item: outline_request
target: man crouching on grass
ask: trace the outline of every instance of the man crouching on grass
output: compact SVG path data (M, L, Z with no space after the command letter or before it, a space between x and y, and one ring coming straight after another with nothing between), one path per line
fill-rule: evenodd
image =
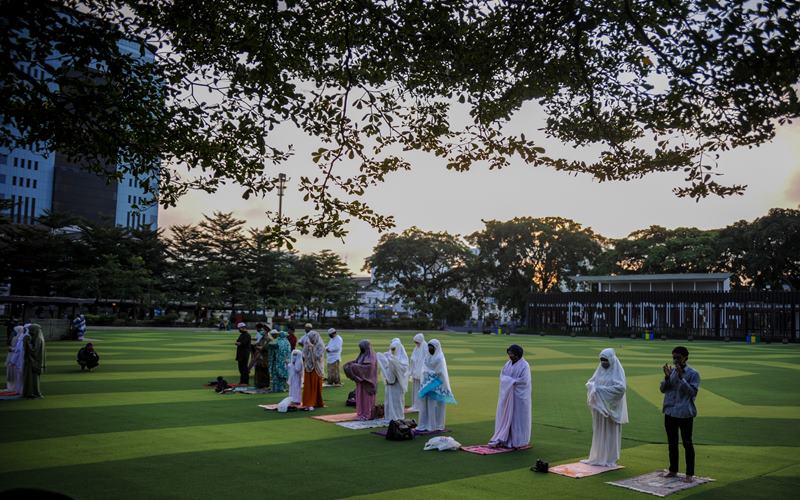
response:
M664 477L677 477L679 458L678 439L679 430L685 451L686 469L685 482L692 482L695 470L695 453L692 440L693 419L697 414L695 400L700 384L700 378L699 373L687 365L689 353L685 347L680 346L673 349L672 354L674 366L667 364L663 365L664 378L660 385L660 390L664 395L663 408L669 451L669 470Z

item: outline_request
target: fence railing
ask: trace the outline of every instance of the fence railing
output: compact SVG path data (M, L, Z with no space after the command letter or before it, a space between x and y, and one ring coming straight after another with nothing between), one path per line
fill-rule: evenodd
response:
M530 330L553 331L572 333L611 334L625 335L647 333L672 337L729 338L742 338L753 334L768 340L779 339L800 340L800 292L732 292L578 292L534 294L530 297L526 324Z

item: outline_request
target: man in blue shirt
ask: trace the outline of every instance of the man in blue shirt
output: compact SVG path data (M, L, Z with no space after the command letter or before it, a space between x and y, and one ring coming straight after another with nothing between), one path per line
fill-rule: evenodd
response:
M685 347L679 346L672 350L674 366L663 365L664 378L660 385L660 390L664 395L663 408L669 451L669 471L664 477L677 477L679 458L678 439L679 430L685 451L686 469L686 482L693 481L695 465L695 453L692 441L693 420L697 413L695 398L699 389L700 377L697 371L687 365L689 353Z

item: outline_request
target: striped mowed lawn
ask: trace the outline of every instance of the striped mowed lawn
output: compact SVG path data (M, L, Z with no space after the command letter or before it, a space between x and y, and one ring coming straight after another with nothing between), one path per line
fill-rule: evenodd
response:
M98 371L82 374L74 361L77 342L48 343L48 370L42 380L45 400L0 402L0 488L35 487L64 492L78 499L297 497L477 498L498 497L587 498L644 498L642 494L604 484L665 467L666 449L658 386L661 366L669 359L674 342L528 336L506 337L425 332L426 338L439 337L448 360L451 381L458 404L447 408L447 426L462 445L485 443L492 433L500 370L508 343L522 344L533 369L533 446L530 450L493 456L423 451L424 439L391 443L366 431L355 431L311 419L306 412L278 414L261 410L255 405L280 401L282 395L218 395L202 385L218 375L237 381L233 351L234 333L203 330L90 330L102 360ZM784 498L800 487L800 347L793 345L755 345L689 342L690 360L703 379L697 402L700 414L695 423L698 474L717 480L674 496L712 498ZM578 480L532 473L529 468L539 457L553 464L570 462L587 456L591 438L591 418L585 403L585 382L596 368L599 351L614 346L628 374L630 423L623 428L622 463L625 469ZM344 332L345 361L355 357L358 340L368 338L383 351L393 336L401 337L410 355L413 332ZM327 407L316 414L352 411L343 404L353 385L349 380L342 388L324 390Z

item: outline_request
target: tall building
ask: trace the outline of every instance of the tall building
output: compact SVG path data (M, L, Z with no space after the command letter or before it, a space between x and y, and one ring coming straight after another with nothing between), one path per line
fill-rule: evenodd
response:
M158 204L153 202L157 186L158 164L149 179L138 179L129 174L125 175L120 182L108 182L105 178L81 169L79 164L72 162L63 154L36 146L25 149L0 148L0 199L9 200L11 208L7 212L12 222L20 224L31 224L46 212L64 213L79 216L96 223L114 224L125 227L140 228L148 225L155 230L158 225ZM154 53L146 47L142 54L140 42L121 40L118 44L121 51L149 62L154 61ZM47 76L43 69L22 60L16 65L33 78L46 80ZM152 183L153 191L147 194L143 188L146 182ZM119 169L121 165L107 165L108 169ZM55 53L52 60L58 61Z

